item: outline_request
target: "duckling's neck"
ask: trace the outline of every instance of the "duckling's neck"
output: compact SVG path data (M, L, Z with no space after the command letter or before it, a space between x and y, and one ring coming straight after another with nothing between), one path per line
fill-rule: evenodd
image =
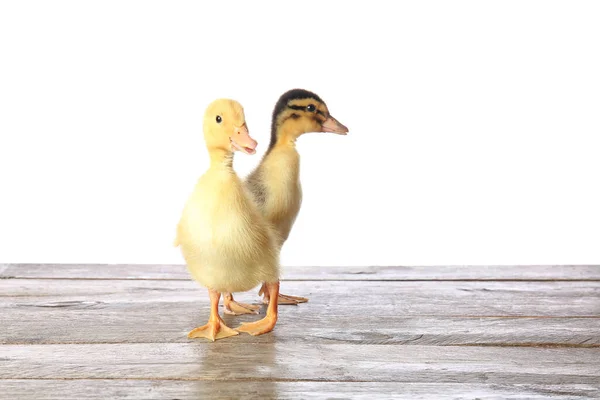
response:
M291 127L284 126L279 127L272 135L272 140L270 146L270 150L275 148L284 149L296 149L296 141L303 132L299 132Z
M233 152L224 149L218 148L209 149L210 161L210 168L223 168L233 170Z
M299 135L291 135L281 134L277 139L264 156L264 161L261 165L268 165L268 168L276 168L272 171L280 176L282 172L281 168L287 171L288 175L293 181L297 181L299 178L299 169L300 155L296 148L296 140Z

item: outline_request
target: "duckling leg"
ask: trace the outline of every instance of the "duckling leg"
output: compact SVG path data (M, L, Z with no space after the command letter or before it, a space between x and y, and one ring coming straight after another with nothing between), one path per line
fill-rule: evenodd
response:
M220 318L218 311L218 306L220 297L220 293L209 288L209 295L211 303L211 311L208 323L206 325L196 328L189 332L188 338L205 338L214 342L215 340L237 335L240 333L226 326L225 322Z
M271 283L266 283L266 286L272 300L269 303L266 316L262 319L258 321L250 323L243 323L235 329L240 332L245 332L255 336L263 334L272 331L277 321L278 315L278 305L279 281Z
M303 297L293 296L279 293L278 296L278 304L283 305L296 305L302 303L308 302L308 299ZM259 296L263 294L263 300L262 300L264 304L269 304L270 295L267 289L266 283L263 284L259 292Z
M253 314L258 314L258 311L261 307L257 305L252 305L238 302L234 300L231 293L223 293L224 313L230 315Z

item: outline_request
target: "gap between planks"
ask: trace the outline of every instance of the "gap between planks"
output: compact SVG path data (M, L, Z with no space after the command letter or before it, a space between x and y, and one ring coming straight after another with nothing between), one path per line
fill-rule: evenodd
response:
M526 384L516 385L489 384L435 383L416 383L348 382L282 382L272 385L267 382L247 382L243 385L230 385L226 382L209 382L138 380L134 381L120 380L82 380L66 381L38 380L0 380L0 391L12 398L31 399L34 392L36 400L65 399L79 400L96 398L96 393L102 393L104 398L111 398L155 400L174 399L189 400L201 398L241 398L248 399L283 398L295 400L303 400L315 398L348 398L370 400L374 398L403 399L428 399L435 398L440 400L518 398L553 399L598 398L600 393L600 385L561 385L557 384L537 385Z
M504 344L500 343L466 343L462 344L441 344L435 346L448 347L491 347L514 348L541 348L546 349L559 348L570 348L591 349L600 348L600 344L578 344L538 343L508 343ZM34 345L112 345L135 344L154 344L177 343L186 343L186 342L148 341L138 341L134 342L118 341L75 341L63 342L59 341L55 342L47 341L42 342L20 342L0 343L0 346L7 345L29 346ZM392 346L402 346L408 344L390 343L377 343L377 345ZM245 344L252 345L259 344L262 342L245 342ZM211 345L211 342L201 342L200 345ZM196 343L190 340L188 343ZM333 339L331 343L337 343ZM411 340L407 340L409 343Z
M423 279L400 278L378 279L367 279L363 280L357 279L331 278L318 279L312 278L292 278L288 279L282 278L280 282L355 282L359 281L372 282L600 282L600 279L591 278L589 279L546 279L542 278L538 279L527 279L523 278L505 279L485 279L465 278ZM0 276L0 280L70 280L79 281L83 280L102 281L187 281L193 278L120 278L84 277L28 277L6 276Z
M543 265L541 266L434 266L430 267L416 266L319 267L290 267L282 266L282 277L284 281L412 281L418 282L427 281L504 281L508 282L531 281L588 281L595 282L600 281L600 265ZM43 279L79 279L152 280L186 280L191 279L185 265L179 264L121 264L0 264L0 279L28 279L32 278Z

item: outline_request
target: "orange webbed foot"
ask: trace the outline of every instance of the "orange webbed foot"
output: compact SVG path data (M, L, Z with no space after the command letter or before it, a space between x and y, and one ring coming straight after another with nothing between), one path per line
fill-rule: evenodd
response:
M308 299L303 297L287 295L283 294L279 294L278 297L278 304L281 305L296 305L302 303L308 302ZM264 296L263 301L264 304L268 304L270 300L269 297Z
M279 293L278 296L278 305L296 305L302 303L308 302L308 298L296 296L287 295ZM269 304L270 300L270 296L264 283L259 292L259 296L263 295L262 303Z
M239 332L244 332L254 336L256 336L267 333L273 330L274 326L276 325L277 319L267 315L267 316L260 320L255 322L243 323L235 329Z
M214 342L216 340L226 338L232 336L238 335L239 332L225 325L224 321L220 320L209 320L209 322L205 325L194 329L188 333L188 338L205 338L210 340Z
M254 336L260 335L272 331L278 319L278 313L277 313L279 293L279 281L267 283L263 286L264 290L272 300L268 307L266 316L262 319L258 321L249 323L244 323L235 330L247 333Z
M224 293L224 313L231 315L254 314L258 314L258 311L261 307L258 305L253 305L242 303L235 301L231 293Z
M231 301L231 302L224 304L224 313L230 315L254 314L258 314L258 311L261 307L257 305L253 305L242 303L235 301Z

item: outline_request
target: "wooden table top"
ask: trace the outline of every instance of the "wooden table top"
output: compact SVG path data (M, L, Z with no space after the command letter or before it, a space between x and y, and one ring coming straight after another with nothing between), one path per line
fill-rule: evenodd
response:
M110 265L0 264L0 399L127 399L270 398L303 399L317 398L502 399L507 398L562 399L600 398L600 266L483 266L284 268L281 292L310 298L310 302L296 306L280 306L279 321L272 333L256 337L245 334L213 342L187 339L187 331L205 323L210 312L207 291L192 280L183 265ZM261 316L224 316L231 328ZM257 290L236 295L236 299L247 303L258 302Z

